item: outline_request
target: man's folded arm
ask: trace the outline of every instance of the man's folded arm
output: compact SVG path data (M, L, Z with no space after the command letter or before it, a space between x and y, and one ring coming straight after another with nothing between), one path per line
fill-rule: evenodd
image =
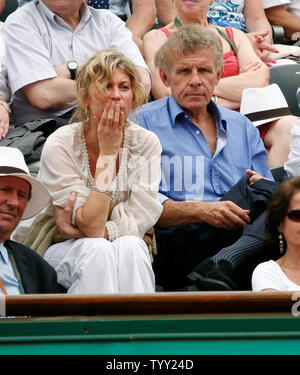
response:
M62 109L74 106L76 103L76 85L75 81L70 79L57 77L56 78L52 78L38 81L27 85L22 88L25 95L30 104L39 109L43 110Z

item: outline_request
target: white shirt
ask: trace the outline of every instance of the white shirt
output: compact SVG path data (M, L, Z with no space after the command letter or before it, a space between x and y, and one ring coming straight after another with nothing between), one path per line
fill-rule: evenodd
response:
M271 261L264 262L258 265L255 269L252 276L252 291L261 291L265 289L275 289L279 291L295 291L300 290L300 286L291 281L286 275L281 268L277 262L270 260Z
M293 125L291 130L290 137L291 141L290 142L290 152L288 157L288 161L284 163L284 168L287 173L289 177L300 176L300 120L297 120Z
M2 28L1 27L0 36L0 99L4 99L5 101L9 102L11 97L10 89L8 87L7 77L6 58L6 50L2 32Z
M108 10L100 10L82 5L82 17L75 31L60 17L54 13L40 0L35 0L20 8L19 8L8 17L3 28L7 47L7 67L10 87L14 98L12 103L13 119L17 125L36 119L59 116L71 109L71 107L62 110L42 111L32 106L20 89L26 85L41 80L53 78L57 76L54 66L65 64L71 59L75 59L80 62L84 62L95 53L106 48L114 48L131 60L138 66L148 68L137 46L132 40L132 33L118 17Z
M300 1L298 0L261 0L263 1L263 5L265 9L272 7L281 5L287 10L296 16L300 18Z
M3 242L0 242L0 278L8 295L19 295L20 291L17 277L16 276L13 267L9 258L7 250L4 245ZM4 294L1 288L0 289L0 294Z

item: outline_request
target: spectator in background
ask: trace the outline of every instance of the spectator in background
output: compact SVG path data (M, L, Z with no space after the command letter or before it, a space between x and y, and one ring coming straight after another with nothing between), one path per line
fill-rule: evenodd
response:
M248 38L249 38L256 53L262 60L267 62L270 61L268 56L270 51L276 52L276 49L272 45L272 29L265 14L262 4L262 0L240 0L236 1L224 0L215 0L211 5L208 13L208 17L211 22L220 26L229 26L237 28L247 33Z
M139 47L142 52L143 50L143 41L142 41L144 34L148 31L154 26L156 18L156 13L155 0L103 0L88 0L88 5L89 5L95 8L102 9L105 7L121 18L122 20L126 22L126 26L130 29L133 35L133 39Z
M270 290L285 291L293 291L300 290L300 239L299 235L300 225L300 177L295 177L282 183L275 192L271 200L266 213L266 235L265 244L270 253L270 260L259 264L255 269L252 276L252 289L255 291L266 291Z
M154 62L156 52L168 39L173 34L179 31L182 26L195 23L211 30L218 35L222 42L223 50L224 66L222 76L215 87L214 100L221 106L231 109L239 110L242 98L243 90L250 87L266 87L269 83L269 71L267 67L259 58L253 49L249 40L241 30L227 27L225 28L213 25L207 20L207 14L210 0L203 0L195 2L187 2L180 0L174 0L173 6L177 14L176 18L169 24L163 28L152 30L145 35L144 40L144 53L146 61L152 73L153 82L151 91L155 99L170 95L171 89L162 82L160 73ZM290 129L296 118L292 116L285 116L272 121L267 121L259 127L261 134L268 152L269 167L276 167L282 165L287 160L290 148ZM262 106L259 110L263 111Z
M261 0L237 0L233 1L227 0L218 0L212 1L208 13L208 18L211 23L221 26L228 26L237 28L247 33L255 51L262 60L266 62L270 61L269 56L269 51L276 52L276 49L272 47L272 29L264 12ZM157 12L157 16L163 26L173 21L176 15L176 11L173 5L174 0L157 0L156 2Z
M145 35L144 40L144 49L146 61L152 73L153 80L152 93L156 99L163 97L170 94L170 88L163 85L159 75L159 72L154 63L154 57L156 52L167 40L170 36L178 31L184 25L195 23L212 30L219 36L223 44L224 58L225 62L223 76L219 84L223 86L229 79L238 81L234 90L229 84L231 93L238 93L238 97L229 104L228 98L223 103L223 95L216 94L220 100L219 104L232 109L238 109L243 89L247 87L249 83L253 87L259 87L267 84L269 75L268 70L259 60L251 48L251 44L242 31L235 29L231 29L231 36L227 35L227 31L224 28L215 26L210 23L207 17L208 8L211 0L203 0L195 2L185 2L181 0L174 0L173 5L177 15L175 19L169 24L163 28L152 30ZM239 77L239 73L244 73L240 76Z
M284 165L284 169L287 174L288 177L293 177L300 176L300 120L297 120L292 126L290 138L291 138L290 147L290 152L287 160Z
M88 5L96 9L108 9L121 18L125 23L126 21L126 26L130 29L133 35L133 39L138 46L142 53L143 49L143 44L142 39L145 33L151 29L154 26L156 18L156 13L155 0L131 0L133 1L125 0L84 0ZM21 6L32 0L18 0L19 5ZM131 6L129 5L131 2Z
M45 258L57 271L60 284L67 288L69 293L81 294L100 293L138 293L155 291L155 282L148 248L143 240L145 233L158 221L162 208L158 200L157 193L160 180L160 163L161 147L157 136L127 119L130 112L145 103L146 97L135 66L121 54L113 50L104 50L97 53L79 68L77 80L78 107L74 117L79 121L60 128L47 139L42 155L39 179L47 186L56 206L65 207L71 192L76 192L77 196L72 215L72 223L80 232L77 237L50 246L45 254Z
M137 46L132 40L131 33L117 16L106 10L99 11L85 5L83 0L67 0L61 3L54 0L34 0L9 16L6 21L3 29L7 47L7 57L8 79L11 88L13 99L11 106L14 122L17 126L25 122L42 118L64 118L68 121L76 104L75 76L77 67L97 51L107 48L114 48L122 52L136 64L146 91L150 91L150 74Z
M284 28L285 36L288 38L292 38L293 34L299 33L299 36L294 35L295 39L300 39L300 3L299 0L262 0L265 11L266 16L270 23L274 25L280 25Z
M57 276L55 270L42 258L34 251L19 243L10 240L11 235L21 220L25 220L34 216L40 212L51 200L49 193L43 184L29 174L29 171L21 151L15 148L7 147L0 147L0 294L16 295L21 294L52 293L59 293L59 288L57 282Z

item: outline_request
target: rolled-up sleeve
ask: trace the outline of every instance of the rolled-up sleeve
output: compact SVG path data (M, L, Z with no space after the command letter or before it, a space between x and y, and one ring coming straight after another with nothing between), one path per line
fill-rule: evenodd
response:
M7 67L6 62L6 51L4 37L3 33L1 31L0 38L0 99L3 99L9 102L11 98L11 94L10 90L8 86Z
M145 61L142 56L138 47L132 39L132 35L131 31L127 28L125 23L116 16L112 14L111 16L113 21L114 21L111 25L111 48L114 48L125 55L129 59L137 66L142 67L146 69L151 73Z
M24 23L23 21L19 20L17 14L7 19L3 28L7 50L7 68L10 88L13 94L23 87L37 81L56 77L57 75L53 66L49 53L49 51L40 31L36 26L36 24L29 22Z
M291 128L291 133L290 152L288 157L288 161L284 163L284 168L287 173L289 177L300 176L300 120L297 120L293 125L292 130Z

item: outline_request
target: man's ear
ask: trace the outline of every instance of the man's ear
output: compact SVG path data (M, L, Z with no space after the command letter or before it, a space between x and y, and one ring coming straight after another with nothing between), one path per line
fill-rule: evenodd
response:
M222 77L223 73L223 66L221 69L217 74L217 77L218 83L219 81Z
M170 87L170 84L167 74L163 72L163 71L160 67L159 70L160 77L162 81L166 87Z

